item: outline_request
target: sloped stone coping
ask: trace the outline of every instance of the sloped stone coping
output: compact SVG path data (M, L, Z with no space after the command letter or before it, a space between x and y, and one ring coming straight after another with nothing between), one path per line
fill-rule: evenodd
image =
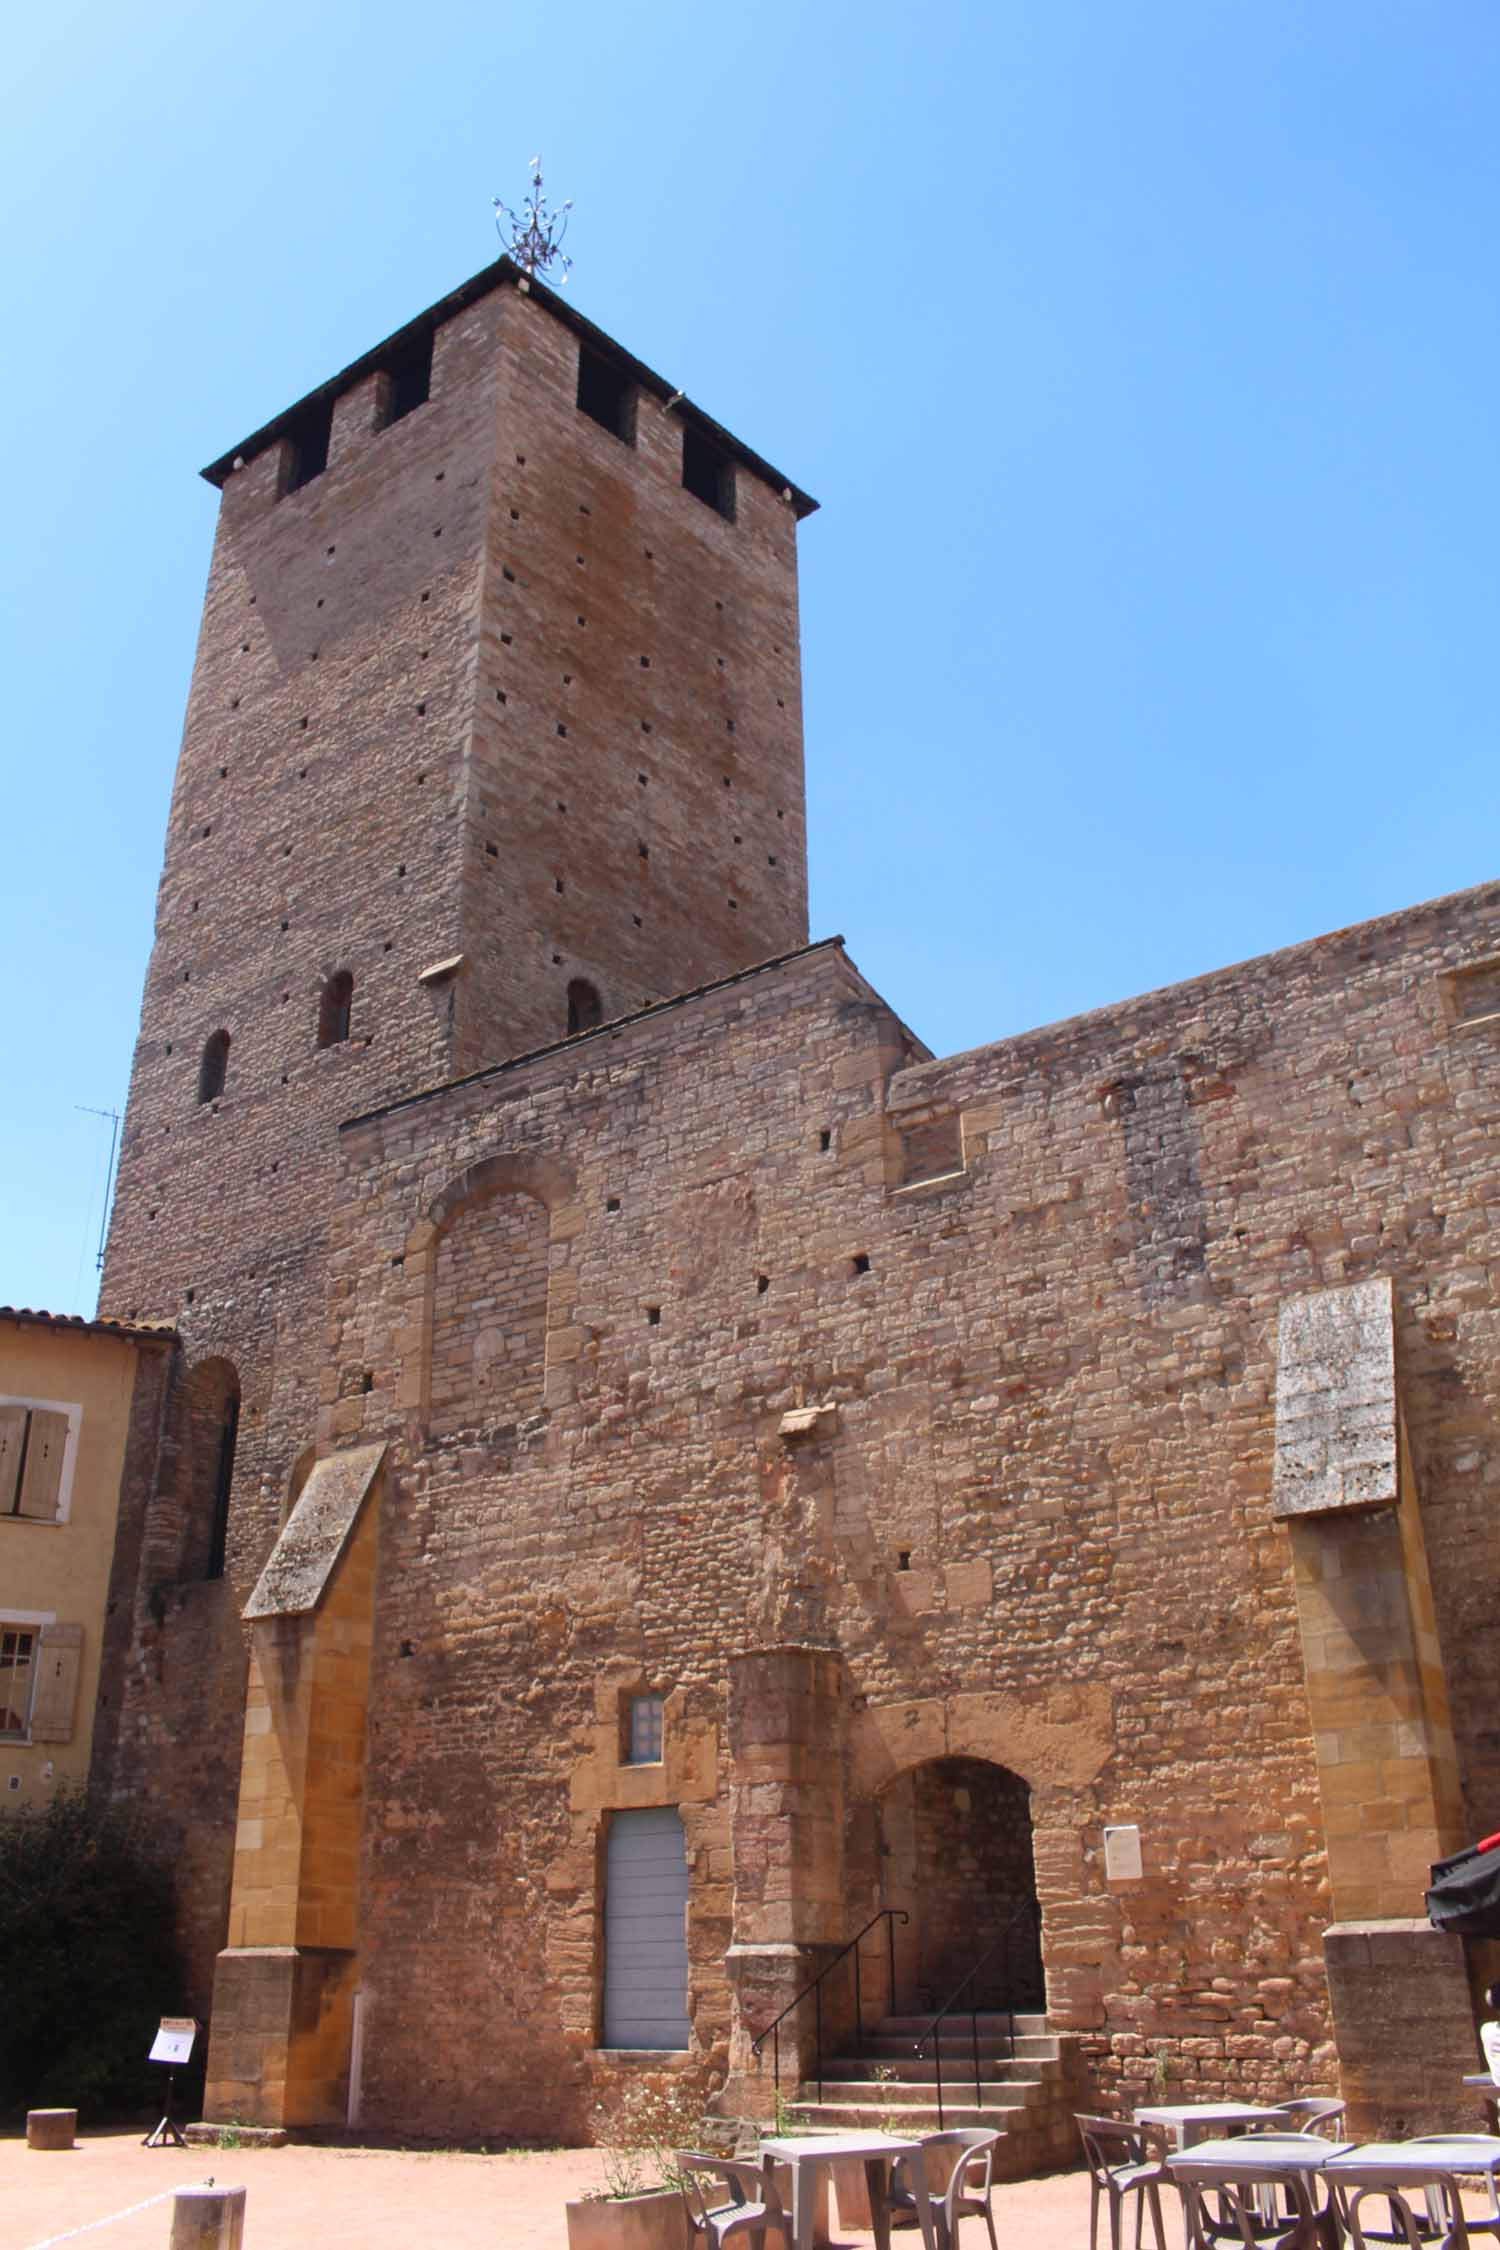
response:
M316 1462L243 1613L246 1622L315 1612L354 1526L358 1513L381 1465L386 1448L382 1443L346 1449Z

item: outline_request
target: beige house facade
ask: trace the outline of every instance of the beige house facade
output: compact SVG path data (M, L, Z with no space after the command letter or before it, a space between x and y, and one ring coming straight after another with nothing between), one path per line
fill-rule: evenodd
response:
M155 1468L157 1425L173 1334L149 1324L74 1318L0 1307L0 1813L43 1805L60 1789L83 1787L89 1777L116 1535L122 1503L139 1515Z

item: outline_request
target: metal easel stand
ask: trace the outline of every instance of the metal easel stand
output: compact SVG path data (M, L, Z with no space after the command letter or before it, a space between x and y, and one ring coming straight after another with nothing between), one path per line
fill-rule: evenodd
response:
M162 2147L170 2145L185 2149L187 2144L172 2116L175 2070L168 2071L164 2114L151 2133L147 2135L142 2143L143 2147Z

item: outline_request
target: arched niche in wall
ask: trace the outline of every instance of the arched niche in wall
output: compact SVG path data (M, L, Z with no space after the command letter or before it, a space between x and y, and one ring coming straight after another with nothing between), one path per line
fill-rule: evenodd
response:
M572 1181L562 1168L546 1159L495 1156L470 1167L430 1208L426 1245L426 1379L424 1389L429 1435L438 1439L460 1431L505 1429L537 1413L545 1403L552 1221L556 1207L572 1199Z
M178 1485L183 1507L183 1577L187 1580L219 1579L224 1575L231 1530L231 1503L240 1411L240 1386L237 1371L228 1359L215 1356L200 1361L188 1372L179 1395L179 1454Z
M597 989L588 979L576 978L569 981L567 988L567 1032L570 1037L598 1026L604 1021L603 1003Z

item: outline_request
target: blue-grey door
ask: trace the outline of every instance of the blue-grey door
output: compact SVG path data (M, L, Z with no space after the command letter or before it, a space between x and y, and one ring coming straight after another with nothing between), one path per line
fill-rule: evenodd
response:
M689 1886L682 1821L674 1807L616 1812L611 1819L607 1849L605 1909L604 2045L611 2048L682 2049L688 2047L686 1914Z

